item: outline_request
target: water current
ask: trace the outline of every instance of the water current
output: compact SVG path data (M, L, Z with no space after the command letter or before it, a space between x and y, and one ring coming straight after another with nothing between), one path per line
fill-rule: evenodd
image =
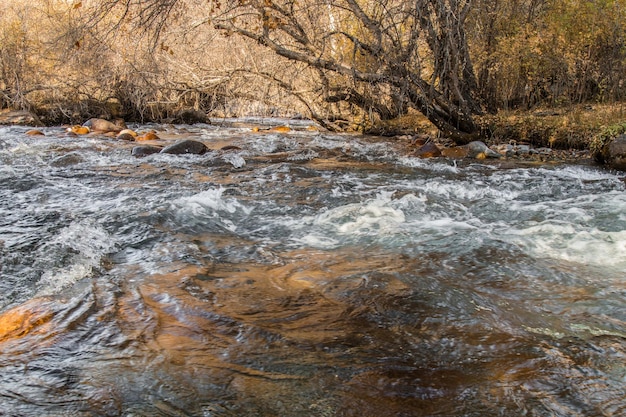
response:
M290 121L296 129L288 133L252 132L249 126L232 122L222 125L168 126L134 126L138 129L156 128L164 144L184 137L201 141L213 150L203 155L152 155L139 159L130 155L133 144L98 136L66 137L60 128L44 128L45 136L27 136L23 127L0 127L0 416L626 416L626 198L624 175L590 165L518 165L507 162L423 160L406 156L400 143L389 139L308 131L305 122Z

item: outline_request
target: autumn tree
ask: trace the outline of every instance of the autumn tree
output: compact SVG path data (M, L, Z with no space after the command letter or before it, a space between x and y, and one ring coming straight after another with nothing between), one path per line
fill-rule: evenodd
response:
M285 79L280 71L261 75L288 90L305 103L310 115L328 127L337 128L335 115L328 111L331 105L348 107L370 117L389 120L413 109L422 113L445 134L462 143L472 139L477 129L472 116L481 113L481 106L476 95L477 84L464 27L470 8L470 0L419 0L412 2L400 0L365 1L357 0L215 0L208 3L197 0L110 0L101 3L100 14L122 9L123 19L136 19L144 29L149 28L157 35L186 10L193 9L202 16L190 23L196 31L202 24L211 25L226 35L234 35L253 41L281 59L299 65L299 73L309 83L308 88L302 88L302 80Z
M559 106L590 102L610 102L625 99L626 50L624 43L626 36L626 0L476 0L467 21L467 30L477 73L480 93L489 110L496 111L500 109L530 109L536 106Z

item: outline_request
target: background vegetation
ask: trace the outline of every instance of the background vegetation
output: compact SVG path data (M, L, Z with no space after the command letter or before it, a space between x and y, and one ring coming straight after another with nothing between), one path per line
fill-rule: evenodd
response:
M503 124L510 127L507 133L525 141L535 133L550 144L572 145L571 128L562 139L563 125L574 126L583 122L582 131L623 115L620 103L625 100L626 56L626 0L439 0L408 2L400 0L221 0L126 0L122 1L36 0L6 0L0 4L0 107L32 110L47 124L76 123L93 116L121 117L131 121L193 121L203 113L213 117L256 115L301 115L314 118L328 128L383 131L399 124L388 123L422 113L441 131L463 142L476 136L503 134ZM537 122L524 123L526 115L540 113L545 131L526 134ZM603 119L595 123L590 115L601 105ZM569 111L567 118L554 117Z

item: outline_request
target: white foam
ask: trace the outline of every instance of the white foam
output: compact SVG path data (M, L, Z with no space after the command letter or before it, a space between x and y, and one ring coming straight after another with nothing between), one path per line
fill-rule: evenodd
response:
M395 160L399 165L413 168L417 168L438 173L459 173L460 170L453 161L452 163L435 161L428 159L419 158L415 157L410 157L402 156L404 157L399 157Z
M440 197L452 201L464 200L469 201L474 201L488 199L489 201L498 202L512 201L519 196L519 192L505 189L501 189L486 185L479 181L475 181L471 183L454 181L448 182L427 182L423 185L422 189L427 195Z
M241 168L246 165L246 161L245 160L240 154L236 153L227 153L221 156L224 161L229 163L235 168Z
M406 218L402 210L391 207L391 193L381 193L377 198L361 203L350 204L342 206L329 210L318 215L313 222L315 225L324 227L328 226L334 230L337 234L371 234L392 233L396 231L401 224L405 222Z
M403 225L406 221L406 217L402 209L394 206L391 192L383 192L376 197L360 203L349 204L326 210L315 216L308 216L290 225L291 230L306 230L306 235L292 238L292 240L298 243L314 247L328 249L336 247L347 241L357 240L364 237L372 237L376 239L382 239L400 233Z
M223 197L225 190L222 186L218 188L210 189L191 196L178 199L176 202L180 205L199 215L205 214L207 210L218 211L224 211L228 213L234 213L238 210L242 210L248 214L251 210L240 203L235 199L228 199Z
M89 277L100 264L104 256L114 250L116 243L112 236L101 227L90 221L86 220L74 223L60 231L58 235L48 243L50 250L49 256L66 256L68 249L72 249L74 253L69 259L70 263L64 266L51 268L42 275L39 283L40 287L39 295L51 295L57 293L84 278Z
M608 265L618 267L626 271L626 230L618 231L603 231L596 228L582 228L578 225L568 222L546 221L544 222L521 229L513 229L506 231L503 235L506 239L522 248L532 256L544 259L554 259L599 266Z
M178 207L178 213L184 217L189 216L198 220L211 219L217 219L224 227L233 232L237 229L237 225L230 219L224 217L223 214L230 216L238 212L247 215L251 213L252 208L247 207L234 198L226 198L223 196L225 189L221 187L210 189L191 196L178 199L173 204Z

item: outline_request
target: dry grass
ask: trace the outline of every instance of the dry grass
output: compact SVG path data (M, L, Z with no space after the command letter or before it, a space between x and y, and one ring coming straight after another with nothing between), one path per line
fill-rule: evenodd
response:
M626 125L626 103L582 105L554 108L535 109L531 111L502 111L495 115L486 115L478 118L478 123L481 129L483 140L489 144L495 144L515 142L528 144L537 147L546 147L556 149L567 149L588 150L593 147L593 143L613 126L620 125ZM387 133L404 134L419 134L437 137L438 133L436 128L421 114L414 112L394 120L382 122L379 127L371 129L374 133L378 131Z
M496 115L490 115L480 118L479 123L487 140L492 143L515 142L526 143L538 147L547 147L557 149L589 149L594 139L608 127L626 121L626 103L618 103L614 104L580 105L575 106L527 111L517 111L501 112Z

